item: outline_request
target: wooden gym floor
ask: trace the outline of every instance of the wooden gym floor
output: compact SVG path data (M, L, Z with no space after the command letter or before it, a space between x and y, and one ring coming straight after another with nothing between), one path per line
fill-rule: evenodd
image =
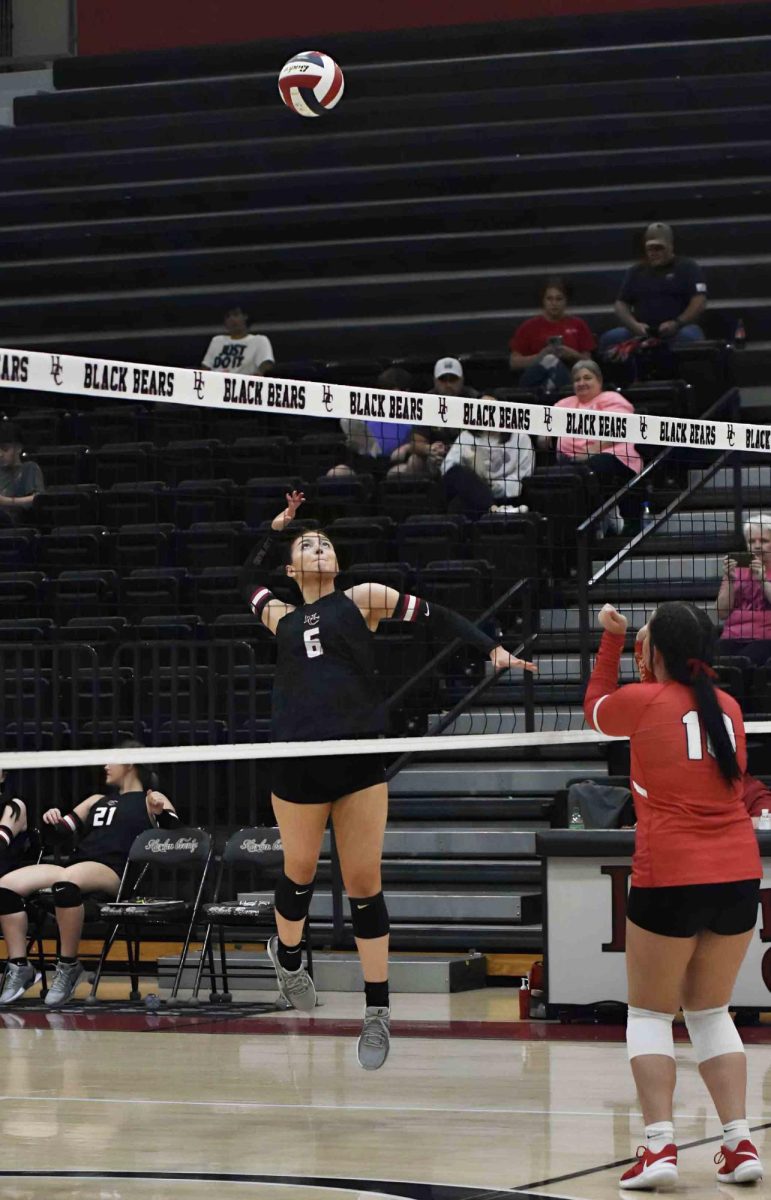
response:
M329 993L312 1019L296 1013L249 1016L247 1011L149 1014L125 1009L93 1010L78 1005L50 1014L29 1001L0 1015L0 1042L3 1047L0 1195L4 1200L129 1200L246 1200L383 1200L489 1200L531 1196L596 1200L619 1196L618 1177L639 1143L641 1128L620 1028L518 1022L516 990L489 989L455 996L395 995L392 1054L382 1071L365 1074L355 1063L355 1038L362 1009L361 997ZM695 1200L742 1191L717 1185L712 1158L719 1145L719 1129L687 1044L678 1044L677 1137L682 1148L679 1196ZM771 1028L747 1030L750 1084L749 1115L760 1151L771 1164L769 1092L771 1085ZM750 1190L757 1200L771 1196L771 1179Z

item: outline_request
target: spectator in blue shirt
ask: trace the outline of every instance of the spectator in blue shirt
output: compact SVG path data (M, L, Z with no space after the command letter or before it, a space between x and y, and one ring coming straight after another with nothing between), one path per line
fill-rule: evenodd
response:
M600 352L634 337L657 337L676 347L704 339L704 333L697 323L707 304L707 286L703 271L695 260L674 254L674 236L670 225L658 222L648 227L644 235L644 256L642 261L630 267L626 273L615 304L615 312L623 324L606 332L600 339Z

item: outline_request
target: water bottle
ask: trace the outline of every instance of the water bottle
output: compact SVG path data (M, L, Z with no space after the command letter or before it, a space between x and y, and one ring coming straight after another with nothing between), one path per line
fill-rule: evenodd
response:
M569 829L572 831L583 831L585 827L579 804L576 800L572 806L569 821Z
M641 530L644 534L654 526L655 518L650 501L646 499L643 502L641 508Z
M760 816L757 828L760 830L771 830L771 812L767 809L763 809Z
M741 350L745 348L746 344L746 331L743 318L739 316L734 332L733 345L736 350Z

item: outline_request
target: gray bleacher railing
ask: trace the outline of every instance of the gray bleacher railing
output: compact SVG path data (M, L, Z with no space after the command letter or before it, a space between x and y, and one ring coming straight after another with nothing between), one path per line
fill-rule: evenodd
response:
M666 447L628 484L610 497L581 524L577 531L577 599L578 603L581 669L582 679L588 680L591 663L591 608L593 597L612 572L663 526L672 515L682 509L722 468L731 467L733 475L732 510L735 535L738 541L742 537L743 501L741 467L737 451L727 451L720 454L715 462L704 467L701 478L691 482L663 509L654 516L646 529L642 529L617 553L611 556L596 572L592 573L591 554L597 530L620 501L632 494L639 496L640 509L651 485L655 483L660 467L675 460L679 452L677 447ZM702 415L702 419L737 418L741 400L739 390L731 387Z

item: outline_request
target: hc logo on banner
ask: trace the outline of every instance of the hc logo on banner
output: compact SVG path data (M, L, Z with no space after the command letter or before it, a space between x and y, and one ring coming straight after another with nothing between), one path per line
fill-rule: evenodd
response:
M332 411L333 405L333 394L331 389L327 385L323 385L322 402L327 412Z
M60 356L56 355L51 355L51 364L50 373L57 387L62 386L63 380L63 368L61 362Z
M438 404L438 409L439 415L443 423L447 423L447 412L448 408L446 400L444 398L440 398Z
M203 401L204 397L204 378L203 373L199 371L194 371L193 389L198 399Z

